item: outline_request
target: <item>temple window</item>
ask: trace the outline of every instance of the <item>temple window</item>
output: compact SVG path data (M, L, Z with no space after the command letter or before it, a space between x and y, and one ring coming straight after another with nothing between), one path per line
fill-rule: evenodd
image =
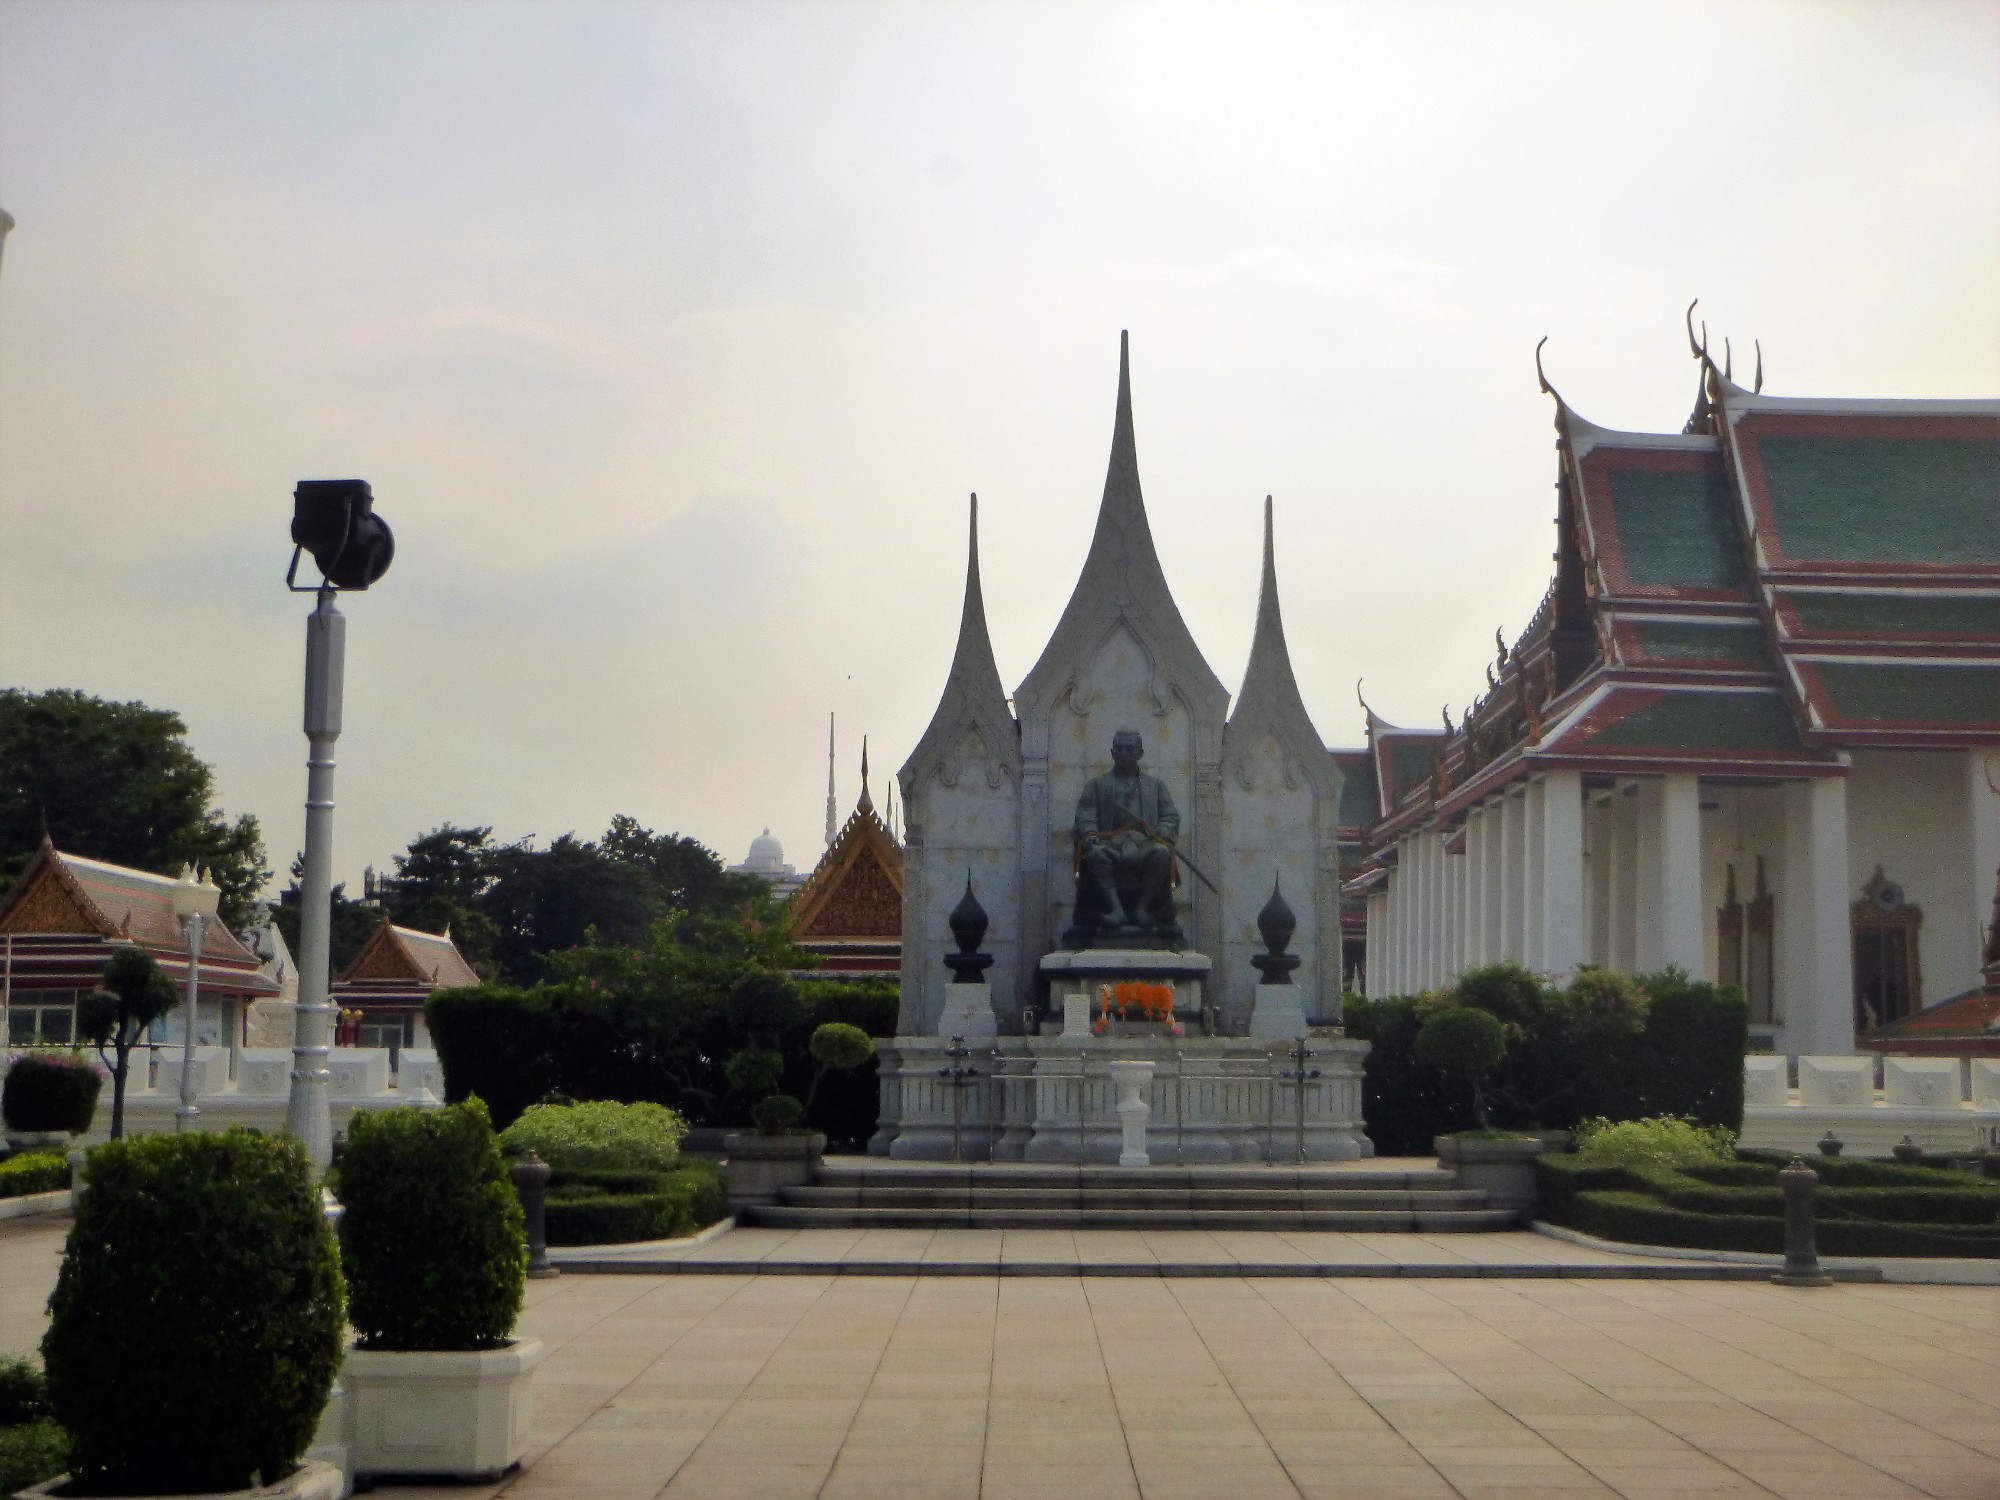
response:
M1880 866L1851 907L1855 1026L1862 1034L1922 1009L1920 949L1921 908L1907 902L1901 885L1887 879Z
M1718 983L1741 988L1745 994L1751 1025L1776 1025L1774 957L1775 897L1766 888L1763 856L1758 855L1755 864L1755 889L1751 900L1745 904L1738 897L1735 865L1727 866L1725 902L1718 910Z

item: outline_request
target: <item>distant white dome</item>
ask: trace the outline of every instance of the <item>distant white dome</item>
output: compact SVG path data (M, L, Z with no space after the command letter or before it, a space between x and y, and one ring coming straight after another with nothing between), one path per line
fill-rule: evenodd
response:
M759 837L753 839L742 868L754 872L779 872L785 868L784 851L781 842L771 835L767 826Z

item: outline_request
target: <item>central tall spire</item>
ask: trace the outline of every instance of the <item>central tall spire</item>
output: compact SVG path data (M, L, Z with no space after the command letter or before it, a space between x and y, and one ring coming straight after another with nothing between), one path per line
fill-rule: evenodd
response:
M1136 582L1147 574L1159 575L1160 569L1145 508L1137 462L1131 391L1128 331L1121 331L1119 374L1112 443L1104 489L1085 573L1090 573L1093 563L1102 565L1119 587L1119 603L1130 599Z
M1136 628L1156 662L1173 661L1183 675L1183 685L1225 703L1227 696L1193 640L1164 577L1148 521L1138 471L1130 375L1129 334L1121 331L1118 387L1110 459L1092 540L1079 579L1047 648L1015 696L1017 704L1053 697L1100 645L1108 628L1121 618Z

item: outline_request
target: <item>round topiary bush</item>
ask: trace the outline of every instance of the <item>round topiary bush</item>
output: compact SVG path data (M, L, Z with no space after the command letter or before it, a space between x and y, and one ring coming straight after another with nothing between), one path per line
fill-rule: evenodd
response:
M791 1095L775 1094L760 1101L751 1111L753 1122L760 1133L767 1135L781 1135L791 1131L803 1114L804 1107L801 1101Z
M676 1112L656 1103L592 1101L567 1105L546 1104L532 1106L499 1136L501 1145L510 1154L532 1149L542 1160L558 1170L633 1170L668 1171L677 1166L680 1142L687 1130L687 1121Z
M188 1494L249 1487L255 1474L267 1485L293 1472L315 1434L341 1357L343 1299L338 1257L309 1161L297 1140L238 1129L159 1136L99 1145L89 1156L90 1191L78 1206L50 1307L51 1324L41 1344L51 1405L71 1441L71 1471L87 1494Z
M1505 1055L1506 1033L1500 1021L1486 1010L1470 1006L1453 1006L1438 1011L1417 1031L1412 1048L1417 1059L1466 1079L1471 1086L1477 1127L1487 1129L1489 1122L1483 1089L1484 1075Z
M771 1043L798 1022L804 1010L797 985L784 974L766 970L752 970L741 977L733 986L727 1002L727 1015L732 1028L747 1041Z
M526 1272L524 1216L483 1103L476 1097L441 1110L406 1108L354 1113L339 1171L341 1253L350 1293L349 1319L364 1349L451 1351L489 1349L506 1343L522 1307Z
M0 1114L9 1129L20 1132L65 1132L76 1136L89 1130L102 1081L102 1075L80 1056L57 1054L27 1054L14 1061L0 1089Z

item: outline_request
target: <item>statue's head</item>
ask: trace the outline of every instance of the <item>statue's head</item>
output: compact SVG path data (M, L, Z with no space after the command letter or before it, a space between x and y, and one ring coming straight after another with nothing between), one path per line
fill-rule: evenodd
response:
M1124 771L1131 771L1138 767L1144 752L1143 739L1137 731L1129 729L1121 729L1114 734L1111 746L1111 757L1115 768Z

